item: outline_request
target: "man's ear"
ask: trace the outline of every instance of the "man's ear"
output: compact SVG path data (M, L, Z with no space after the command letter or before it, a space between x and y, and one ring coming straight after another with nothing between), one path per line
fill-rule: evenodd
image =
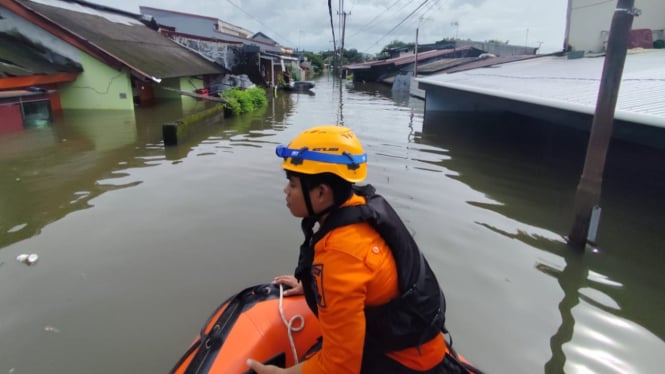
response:
M319 198L324 197L324 195L328 194L332 194L332 190L330 186L326 184L320 184L318 187L318 194Z

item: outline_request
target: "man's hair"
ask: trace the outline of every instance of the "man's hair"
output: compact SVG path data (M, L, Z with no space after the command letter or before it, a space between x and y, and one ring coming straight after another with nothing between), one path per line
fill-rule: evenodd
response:
M328 185L333 192L334 203L337 207L341 205L351 196L352 190L352 183L345 180L333 173L307 174L299 173L291 171L286 171L287 177L295 176L300 178L302 184L307 186L310 191L322 184Z

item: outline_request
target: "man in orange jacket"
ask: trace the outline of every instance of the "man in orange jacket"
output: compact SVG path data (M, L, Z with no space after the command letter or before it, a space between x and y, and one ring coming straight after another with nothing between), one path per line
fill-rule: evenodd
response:
M279 146L276 153L285 160L282 165L287 174L288 183L284 189L287 206L294 216L303 218L302 224L306 237L302 246L296 276L279 276L273 281L291 287L285 295L305 294L308 304L317 315L322 333L322 345L319 351L300 364L284 369L248 360L248 366L259 374L280 373L459 373L467 372L447 345L443 335L445 302L435 277L404 225L387 203L379 195L353 188L353 184L364 180L367 172L366 154L356 136L350 129L339 126L320 126L304 131L287 146ZM315 223L319 224L317 232L312 231Z

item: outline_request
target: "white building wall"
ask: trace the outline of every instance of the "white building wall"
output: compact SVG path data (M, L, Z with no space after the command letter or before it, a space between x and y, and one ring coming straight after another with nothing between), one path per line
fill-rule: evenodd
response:
M246 29L239 26L233 25L223 21L219 20L217 24L217 27L219 31L227 33L245 38L249 38L252 34L252 32Z
M230 71L236 63L237 56L234 50L235 45L231 45L218 41L203 40L180 35L168 36L181 45L197 52L209 59L214 61Z
M592 0L570 0L570 28L568 38L569 45L575 50L598 52L604 51L608 37L612 19L618 3L617 0L606 1ZM634 18L632 29L651 29L654 34L654 40L663 38L663 29L665 29L665 0L635 0L635 8L642 10L641 16Z

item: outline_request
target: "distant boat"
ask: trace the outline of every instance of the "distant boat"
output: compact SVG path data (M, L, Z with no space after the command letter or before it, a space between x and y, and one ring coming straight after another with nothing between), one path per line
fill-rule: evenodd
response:
M308 81L295 81L291 83L292 84L282 86L281 88L288 91L304 91L311 90L316 85L312 82Z

